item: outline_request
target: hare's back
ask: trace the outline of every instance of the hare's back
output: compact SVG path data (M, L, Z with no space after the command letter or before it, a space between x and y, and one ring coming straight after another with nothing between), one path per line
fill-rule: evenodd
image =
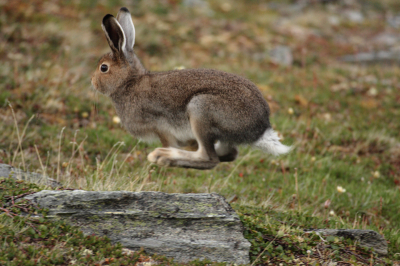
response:
M269 108L267 103L254 83L242 77L237 75L215 70L201 69L190 69L177 71L167 72L160 76L157 82L160 94L162 90L164 95L156 98L163 100L165 108L172 107L175 111L180 110L193 116L198 116L211 126L214 126L213 130L215 135L224 136L227 141L236 142L252 142L258 139L269 126Z
M152 78L152 87L160 93L166 94L165 99L173 99L175 103L181 102L183 104L187 103L192 97L200 94L222 96L227 100L236 101L242 104L246 102L250 102L257 103L267 108L267 105L261 93L253 82L241 76L221 71L209 69L186 69L167 72L156 73Z

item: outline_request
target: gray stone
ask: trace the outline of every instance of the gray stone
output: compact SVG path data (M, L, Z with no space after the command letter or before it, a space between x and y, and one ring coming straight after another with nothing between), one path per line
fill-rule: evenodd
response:
M185 6L188 7L194 7L198 8L198 7L202 8L207 7L208 9L208 2L207 2L203 0L185 0L181 3Z
M185 7L193 9L191 10L195 10L198 12L203 13L209 16L213 16L214 15L214 11L210 8L208 1L202 0L183 0L182 5Z
M373 43L382 46L391 47L399 43L400 39L400 35L392 33L393 32L384 32L379 34L373 39Z
M378 51L376 52L364 53L360 53L353 55L347 55L340 58L340 60L345 62L352 63L372 64L393 63L399 63L400 61L400 53L396 51Z
M371 248L378 254L383 255L387 255L388 249L387 242L383 236L372 230L348 229L315 229L317 230L305 231L308 232L315 232L323 235L327 235L347 238L358 241L360 246L364 247Z
M291 66L293 62L293 57L292 52L290 47L282 45L279 45L272 49L269 53L270 59L273 63L284 66Z
M62 187L61 183L57 182L57 181L42 174L29 172L24 171L18 168L16 168L6 164L0 164L0 177L11 178L13 178L19 180L24 180L28 182L37 184L41 185L45 185L49 186L53 188Z
M354 23L362 23L364 20L364 16L360 11L356 10L348 10L344 12L344 14L348 20Z
M340 25L341 21L339 17L334 15L332 15L328 17L328 21L330 25L335 26L336 26Z
M250 243L243 237L243 227L238 216L222 196L215 194L172 194L157 192L131 192L123 191L101 192L76 190L72 191L50 191L46 190L24 197L33 201L42 207L49 209L49 216L53 219L61 219L80 227L85 234L107 235L114 243L118 242L130 250L137 250L143 247L145 251L151 254L159 254L174 258L180 262L186 262L196 259L208 259L215 262L226 262L240 264L249 264L249 255Z
M387 23L392 27L398 29L400 28L400 15L395 15L397 16L389 16L387 19Z

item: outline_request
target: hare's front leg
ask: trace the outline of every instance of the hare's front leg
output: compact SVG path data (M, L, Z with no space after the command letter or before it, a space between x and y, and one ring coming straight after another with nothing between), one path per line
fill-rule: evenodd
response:
M214 147L214 142L207 130L209 127L203 125L201 120L191 116L190 121L191 128L198 144L198 148L197 151L188 151L172 147L164 148L158 148L149 154L147 158L151 162L164 166L203 169L210 169L216 166L220 161Z

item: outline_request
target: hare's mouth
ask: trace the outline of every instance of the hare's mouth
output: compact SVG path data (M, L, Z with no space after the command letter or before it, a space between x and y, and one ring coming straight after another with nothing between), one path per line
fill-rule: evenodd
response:
M94 90L98 91L97 86L97 85L94 80L92 76L91 81L91 88Z
M96 79L92 78L91 81L91 86L90 86L92 90L94 90L96 93L97 95L98 92L104 95L108 95L105 93L100 89L101 87L101 85L99 89L99 87L96 81Z

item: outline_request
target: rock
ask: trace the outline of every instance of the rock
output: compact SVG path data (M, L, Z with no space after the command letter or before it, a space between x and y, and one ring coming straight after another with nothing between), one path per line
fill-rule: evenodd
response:
M243 228L239 217L222 196L215 194L170 194L158 192L132 192L122 191L100 192L76 190L72 191L50 191L46 190L25 197L45 208L49 208L49 216L53 219L61 219L80 227L85 234L107 235L114 243L120 242L125 248L132 250L139 250L142 246L148 254L159 254L174 258L180 262L186 262L196 259L208 259L215 262L226 262L240 264L248 264L250 243L243 237Z
M360 23L364 22L364 16L360 11L356 10L348 10L344 12L345 17L350 21L354 23Z
M342 0L344 6L354 7L358 6L358 0Z
M346 55L340 58L340 60L345 62L352 63L363 63L367 64L392 63L400 62L400 53L395 51L378 51L376 52L364 53L360 53L352 55Z
M392 27L398 29L400 28L400 15L395 15L397 16L389 16L387 19L387 23Z
M194 7L198 8L199 7L201 8L208 7L208 2L207 2L203 0L185 0L182 2L183 6L190 7Z
M281 13L281 15L295 15L301 13L308 5L308 1L296 1L296 2L292 4L282 3L278 1L273 1L268 3L268 8L272 10L275 10Z
M336 4L340 1L338 0L319 0L319 2L321 2L323 4Z
M183 0L182 5L185 7L190 8L197 11L201 13L203 13L209 16L213 16L214 15L214 11L210 8L208 1L202 0Z
M273 63L284 66L291 66L293 62L293 57L292 52L290 47L282 45L279 45L272 49L269 53L270 59Z
M323 235L327 235L348 238L354 240L359 241L360 246L369 248L373 248L376 253L380 255L387 255L388 251L387 241L385 240L383 236L372 230L348 229L315 229L317 230L305 231L308 232L315 232Z
M339 26L341 22L340 18L338 16L332 15L330 16L328 16L328 21L330 25L335 26Z
M400 40L400 36L391 32L384 32L379 34L373 39L373 43L377 45L385 46L390 47L395 45L398 44Z
M42 174L29 172L24 171L18 168L15 168L9 165L5 164L0 164L0 177L10 178L9 177L19 180L24 180L31 183L35 183L40 185L40 184L49 186L53 188L62 187L61 183L57 182L57 181Z

